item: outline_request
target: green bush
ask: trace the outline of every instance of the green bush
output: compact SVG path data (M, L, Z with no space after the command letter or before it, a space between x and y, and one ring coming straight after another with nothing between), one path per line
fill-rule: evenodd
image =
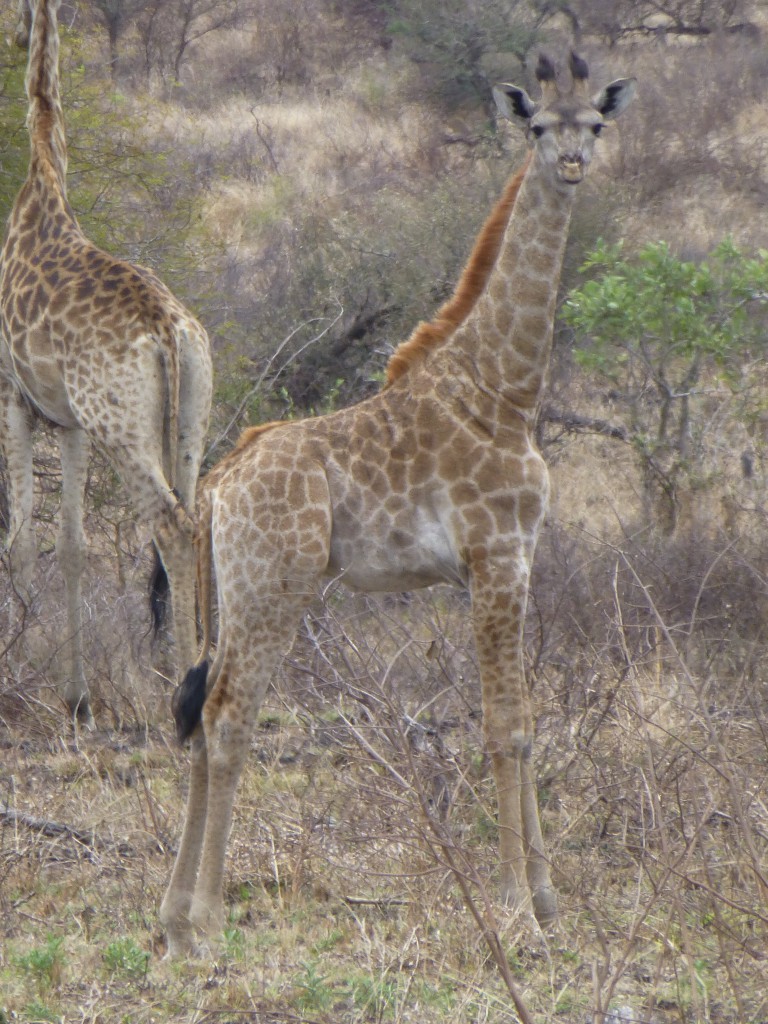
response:
M755 386L765 358L768 287L768 253L764 249L749 257L726 239L701 260L687 260L675 254L666 242L649 243L634 255L625 257L621 245L599 244L586 258L581 271L594 276L570 293L562 309L563 320L574 330L578 345L574 359L608 387L612 402L626 417L632 442L640 458L647 489L661 488L671 520L679 489L684 484L700 487L708 481L707 449L713 393L734 399L734 414L745 423L759 415L765 403Z

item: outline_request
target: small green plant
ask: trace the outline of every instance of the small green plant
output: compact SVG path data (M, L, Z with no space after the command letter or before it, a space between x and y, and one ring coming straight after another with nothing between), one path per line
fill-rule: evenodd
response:
M324 953L332 950L343 941L345 936L343 931L338 928L334 928L321 938L316 941L312 947L312 952L318 954Z
M224 947L226 957L231 960L238 960L242 959L245 949L245 935L242 929L233 926L224 930Z
M368 1017L375 1020L381 1020L387 1011L396 1003L399 990L398 982L385 976L376 978L366 975L351 982L349 986L351 995L356 1006Z
M35 979L39 992L44 992L51 988L57 987L62 983L65 960L63 948L64 938L49 935L44 944L19 957L17 962L20 969Z
M579 1002L575 995L572 992L566 991L558 995L555 1004L555 1014L568 1018L576 1018L580 1010L583 1010L583 1006Z
M329 1007L333 999L333 991L328 982L327 976L319 973L316 964L312 962L304 962L303 967L303 973L297 977L294 983L299 992L297 1001L299 1006L304 1010L311 1011L321 1011Z
M60 1015L45 1005L37 1001L34 1001L27 1005L24 1012L26 1020L38 1022L56 1022L60 1020ZM7 1018L0 1018L1 1021Z
M128 936L114 941L108 945L104 953L104 961L110 972L132 978L140 978L146 975L150 956L149 952L142 949Z
M425 981L415 985L411 990L411 995L427 1006L442 1010L448 1016L456 1001L454 987L449 983L443 983L438 986L431 985Z

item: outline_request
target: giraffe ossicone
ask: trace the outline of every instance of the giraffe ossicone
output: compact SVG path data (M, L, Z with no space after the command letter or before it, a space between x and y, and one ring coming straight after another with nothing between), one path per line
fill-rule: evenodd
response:
M485 738L494 771L499 809L501 890L504 900L534 926L556 918L557 903L539 820L532 760L533 720L523 661L523 626L534 547L548 501L548 473L534 441L535 420L551 347L557 290L575 189L586 173L601 126L626 108L635 90L632 78L616 81L589 99L585 61L572 55L570 89L559 88L551 61L541 60L536 73L543 95L536 103L518 86L502 85L495 91L501 113L525 130L532 152L527 169L482 231L457 294L430 331L425 324L394 355L386 387L374 397L342 411L310 419L251 428L202 482L198 506L198 583L204 630L203 653L175 695L174 708L180 735L191 739L191 773L182 840L161 911L172 956L193 948L200 932L207 940L222 927L224 862L236 789L259 707L275 669L291 645L301 617L326 576L338 576L358 591L400 591L444 581L469 588L482 691ZM219 613L218 646L209 668L211 586L215 574Z
M84 666L82 577L85 570L84 493L91 442L105 450L126 488L140 520L149 527L170 584L178 665L185 669L197 652L194 591L193 508L211 402L212 380L210 345L204 329L151 271L107 255L84 236L66 196L67 151L59 90L57 0L20 0L17 42L30 48L26 76L30 157L28 173L12 207L0 256L0 432L10 488L9 556L15 590L23 603L29 602L36 549L33 522L32 427L36 415L57 427L62 469L62 493L56 549L66 588L67 632L63 642L63 696L74 717L87 723L92 717Z

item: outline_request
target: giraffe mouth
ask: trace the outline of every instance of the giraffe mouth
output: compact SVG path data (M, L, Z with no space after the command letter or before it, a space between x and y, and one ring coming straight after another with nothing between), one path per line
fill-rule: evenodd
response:
M578 184L583 179L584 173L584 166L582 161L564 160L559 161L559 171L561 179L568 184Z

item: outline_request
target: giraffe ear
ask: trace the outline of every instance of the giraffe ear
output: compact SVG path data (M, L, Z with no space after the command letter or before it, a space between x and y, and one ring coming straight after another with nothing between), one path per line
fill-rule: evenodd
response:
M509 83L498 83L493 89L493 95L500 114L514 123L521 124L526 127L536 108L534 103L523 89Z
M633 78L615 80L593 97L592 103L601 114L605 120L610 120L620 115L632 101L636 92L637 80Z

